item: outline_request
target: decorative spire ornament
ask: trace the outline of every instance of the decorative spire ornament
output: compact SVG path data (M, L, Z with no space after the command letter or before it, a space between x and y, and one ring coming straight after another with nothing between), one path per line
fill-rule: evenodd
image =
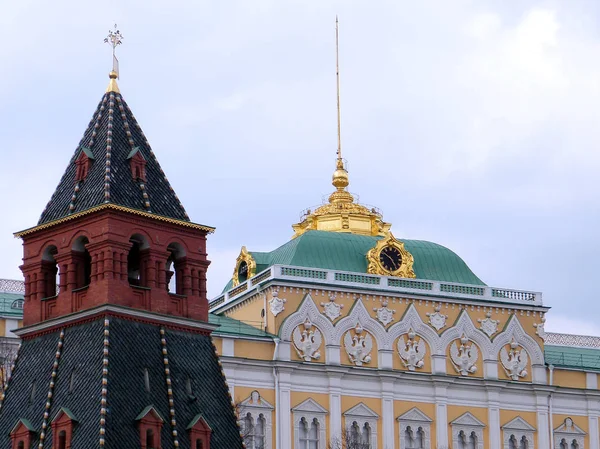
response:
M104 43L110 44L112 48L113 64L112 70L109 74L110 82L106 92L114 92L118 93L120 92L116 81L119 77L119 64L118 60L116 56L116 47L122 44L123 36L117 26L117 24L114 25L114 31L110 29L106 38L105 36Z

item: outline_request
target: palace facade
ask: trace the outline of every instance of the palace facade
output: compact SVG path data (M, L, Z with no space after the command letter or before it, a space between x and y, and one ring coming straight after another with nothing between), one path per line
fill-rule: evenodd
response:
M211 318L223 323L213 336L236 406L248 449L323 449L327 448L394 449L599 449L600 392L597 385L600 366L600 338L545 333L544 324L549 307L543 303L542 293L487 286L453 251L432 242L396 238L378 210L360 206L348 192L348 175L340 158L333 176L334 191L325 205L305 213L302 221L294 226L294 238L271 252L254 252L242 247L231 279L224 292L210 303Z

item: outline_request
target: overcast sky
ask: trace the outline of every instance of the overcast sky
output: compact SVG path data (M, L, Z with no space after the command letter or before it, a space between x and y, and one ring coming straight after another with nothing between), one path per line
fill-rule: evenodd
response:
M301 210L319 203L330 191L336 144L334 15L340 14L343 152L349 163L351 191L360 195L361 202L378 206L397 237L435 241L456 251L487 285L541 291L550 307L547 330L600 335L598 286L600 209L598 175L600 168L600 5L596 0L544 1L349 1L303 0L173 1L3 1L0 16L0 153L0 202L0 278L20 278L21 246L11 233L36 224L106 88L111 62L110 48L102 40L115 21L126 39L118 51L121 72L120 87L192 220L218 228L209 238L209 294L215 297L230 277L241 245L253 250L271 250L288 241Z

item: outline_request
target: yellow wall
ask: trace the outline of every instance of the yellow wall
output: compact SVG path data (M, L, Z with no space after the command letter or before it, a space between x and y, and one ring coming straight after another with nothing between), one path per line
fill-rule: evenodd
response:
M4 319L0 319L0 336L4 337L6 334L6 322Z
M234 343L234 356L239 357L260 360L273 360L274 344L270 342L261 342L257 341L236 339Z
M558 385L562 387L568 387L586 389L586 373L582 371L577 371L557 369L555 368L553 372L553 381L554 385Z
M213 336L212 339L213 344L215 347L217 355L220 356L222 355L222 338Z
M229 310L224 314L227 316L233 318L260 329L264 330L264 320L261 316L265 301L261 295L254 295L244 301L241 305ZM266 311L265 311L265 313L271 313ZM268 304L267 309L268 311Z
M435 420L436 416L435 411L435 404L429 403L422 403L402 401L394 401L394 417L397 418L403 414L416 407L417 408L431 419L434 421L431 424L431 434L430 438L432 448L436 448L436 425ZM397 421L395 421L394 432L396 442L400 441L399 425Z

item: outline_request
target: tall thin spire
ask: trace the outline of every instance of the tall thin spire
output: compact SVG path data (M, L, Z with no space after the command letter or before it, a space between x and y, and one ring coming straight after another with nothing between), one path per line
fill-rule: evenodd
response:
M112 47L113 65L112 70L109 74L110 81L106 92L114 92L118 93L120 92L116 81L119 77L119 65L118 60L115 53L117 46L122 44L123 37L118 28L116 23L114 26L114 31L109 29L109 34L104 40L105 43L109 43Z
M343 163L341 145L341 119L340 96L340 85L339 62L339 24L338 17L336 14L336 66L337 108L337 168L343 168Z

